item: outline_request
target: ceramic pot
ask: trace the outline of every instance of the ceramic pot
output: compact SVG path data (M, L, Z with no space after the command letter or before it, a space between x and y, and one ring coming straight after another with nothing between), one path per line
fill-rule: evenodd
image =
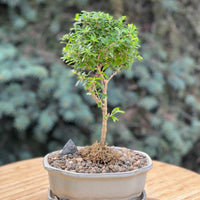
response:
M150 157L146 153L138 151L134 151L145 155L148 161L148 165L142 168L131 171L126 172L106 173L79 173L67 171L56 168L49 165L48 160L48 155L55 153L55 152L48 154L44 157L43 163L44 167L48 172L49 177L50 189L53 193L60 198L74 200L131 200L140 196L144 189L146 177L147 172L152 168L152 161ZM115 148L120 148L119 146Z

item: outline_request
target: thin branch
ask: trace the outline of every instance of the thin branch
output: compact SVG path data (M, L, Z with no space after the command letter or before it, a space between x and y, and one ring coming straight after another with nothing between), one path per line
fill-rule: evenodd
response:
M99 103L99 100L96 95L92 93L94 91L91 89L91 85L88 89L91 94L91 95L97 104Z
M95 88L95 92L97 97L99 99L99 103L100 101L102 105L103 101L102 103L101 99L96 88L97 87L93 87Z
M103 105L102 106L103 103L100 98L96 90L95 93L98 95L93 94L94 90L92 90L91 86L92 88L92 84L88 89L91 94L91 95L97 104L97 106L100 101L101 105L101 109ZM96 89L96 88L95 87L95 89Z
M112 74L108 80L108 82L121 70L122 66L120 67Z
M105 79L103 81L104 86L103 91L104 94L107 95L107 87L109 80Z

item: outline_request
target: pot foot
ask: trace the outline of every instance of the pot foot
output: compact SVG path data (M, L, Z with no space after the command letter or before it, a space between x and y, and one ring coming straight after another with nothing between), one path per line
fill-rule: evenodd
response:
M48 189L48 200L71 200L69 199L63 199L62 197L62 199L54 195L50 189ZM146 200L146 193L144 189L142 193L139 197L131 199L129 200Z

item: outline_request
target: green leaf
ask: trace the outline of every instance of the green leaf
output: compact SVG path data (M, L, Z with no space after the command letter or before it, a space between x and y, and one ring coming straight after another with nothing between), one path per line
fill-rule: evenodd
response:
M78 20L79 18L79 14L78 12L75 16L75 20Z
M120 110L119 107L117 107L113 109L111 113L111 115L113 115L117 113L125 113L125 111Z
M102 93L101 95L102 95L101 99L103 100L103 99L107 98L107 95Z
M116 117L112 115L111 116L111 117L114 123L115 122L119 120L117 117Z
M100 103L99 101L97 105L99 109L101 106L101 102Z
M96 81L97 88L98 87L100 87L102 90L104 88L104 84L103 86L99 81Z
M103 72L102 73L107 80L109 78L107 74Z

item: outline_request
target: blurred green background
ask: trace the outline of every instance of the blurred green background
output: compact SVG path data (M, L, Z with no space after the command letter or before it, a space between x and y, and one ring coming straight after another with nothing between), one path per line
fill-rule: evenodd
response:
M20 160L44 155L48 152L62 148L68 139L72 138L77 145L88 145L100 138L101 128L101 113L94 102L81 87L75 87L76 79L68 67L61 62L60 58L62 49L59 39L64 33L68 32L73 22L74 15L82 10L107 12L117 17L126 14L129 23L134 23L138 28L141 41L141 53L144 58L142 62L134 63L134 70L126 72L115 78L109 85L109 110L118 106L127 113L120 115L120 121L114 124L110 119L107 139L108 145L116 145L145 151L154 159L182 166L200 172L200 63L200 4L199 0L67 0L0 0L0 165Z

